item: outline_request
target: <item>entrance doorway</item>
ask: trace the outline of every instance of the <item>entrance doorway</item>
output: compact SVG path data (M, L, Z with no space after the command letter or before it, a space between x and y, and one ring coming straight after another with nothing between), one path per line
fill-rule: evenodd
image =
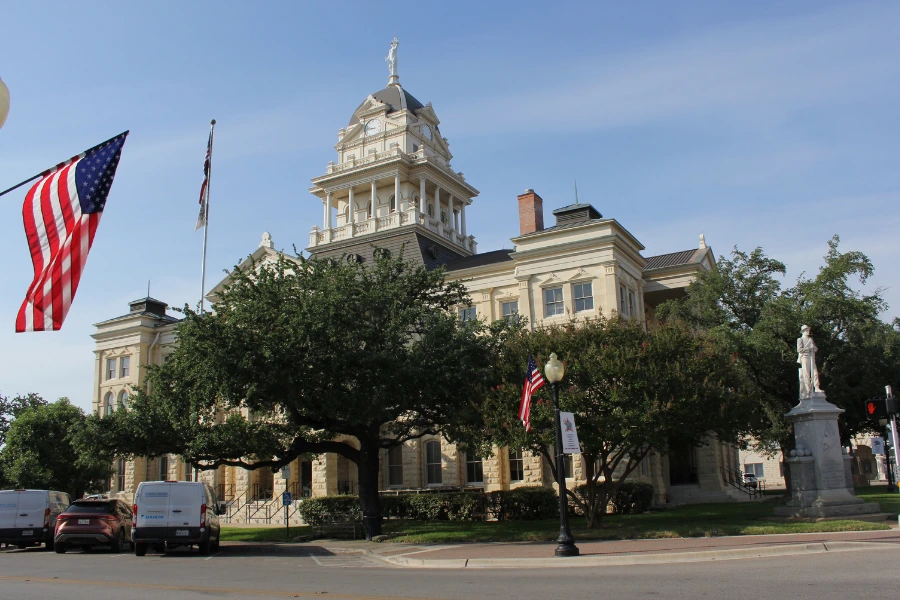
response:
M669 473L670 485L690 485L699 483L697 463L697 447L693 444L682 442L670 442L669 458Z

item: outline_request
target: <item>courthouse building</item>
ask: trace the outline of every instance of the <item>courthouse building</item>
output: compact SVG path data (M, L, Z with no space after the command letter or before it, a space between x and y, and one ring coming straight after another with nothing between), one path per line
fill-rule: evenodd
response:
M473 304L458 307L460 318L494 320L522 314L532 328L602 315L639 319L653 326L656 306L667 299L681 297L698 272L714 267L714 256L702 237L689 248L657 256L643 256L644 246L616 218L606 217L591 203L547 205L537 192L527 188L518 197L518 211L519 235L511 239L509 248L479 252L473 232L487 224L467 223L467 209L478 197L478 190L452 167L450 148L432 103L423 104L401 86L394 73L387 87L364 98L337 134L336 155L323 174L313 178L310 192L322 206L322 222L312 227L306 252L313 257L346 257L366 263L378 247L430 268L446 267L448 278L465 282ZM266 503L277 504L281 490L292 491L296 497L356 492L356 465L338 455L324 454L311 461L298 459L284 473L228 467L197 472L174 456L118 462L110 492L129 499L141 480L202 478L214 485L221 497L240 509L231 511L233 520L259 519ZM497 490L532 485L553 485L548 464L528 453L497 447L491 457L468 456L438 436L415 440L385 453L380 483L385 492L441 488ZM163 363L174 344L177 320L167 314L165 303L150 297L131 302L127 314L96 324L94 408L100 415L127 407L129 388L142 383L148 365ZM653 483L658 503L726 501L746 497L725 483L724 471L740 469L737 447L713 441L701 447L674 448L668 456L650 455L632 477ZM248 260L273 261L280 255L266 233ZM579 455L574 456L568 471L575 485L583 474ZM209 291L212 300L226 279ZM697 239L695 233L685 232L684 240Z

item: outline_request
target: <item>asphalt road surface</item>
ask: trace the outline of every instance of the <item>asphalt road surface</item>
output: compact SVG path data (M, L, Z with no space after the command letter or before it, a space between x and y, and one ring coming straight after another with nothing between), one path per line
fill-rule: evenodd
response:
M769 558L617 567L557 569L490 569L438 570L394 567L362 554L335 554L316 546L272 547L229 547L207 558L179 549L165 555L152 554L139 558L130 553L116 554L100 549L89 552L71 551L64 556L38 549L0 551L0 600L19 600L61 598L76 600L252 598L403 599L473 599L490 598L518 600L552 598L670 598L695 600L699 598L793 598L833 600L900 597L900 546L886 545L882 548Z

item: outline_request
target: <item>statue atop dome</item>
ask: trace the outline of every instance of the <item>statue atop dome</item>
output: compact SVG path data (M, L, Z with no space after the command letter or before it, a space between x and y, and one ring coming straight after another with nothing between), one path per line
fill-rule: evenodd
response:
M390 76L388 85L399 85L399 79L397 67L397 49L399 45L399 40L395 35L391 43L391 48L388 55L385 59L388 65Z

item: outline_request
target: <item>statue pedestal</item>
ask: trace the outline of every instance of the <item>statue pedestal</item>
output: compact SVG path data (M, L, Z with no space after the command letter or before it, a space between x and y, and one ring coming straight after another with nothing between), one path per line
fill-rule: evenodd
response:
M810 398L804 399L786 415L793 422L796 444L796 449L788 460L792 497L785 507L775 508L776 516L816 518L862 515L880 513L880 508L877 503L867 503L855 497L850 464L853 458L843 454L838 427L838 416L844 411L827 401L824 392L814 392Z

